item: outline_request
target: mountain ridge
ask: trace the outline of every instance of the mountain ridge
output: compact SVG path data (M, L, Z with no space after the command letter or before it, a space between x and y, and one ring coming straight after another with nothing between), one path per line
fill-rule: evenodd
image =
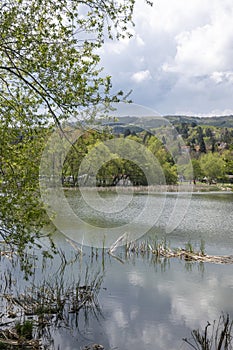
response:
M176 115L165 115L164 118L168 119L172 124L183 123L188 123L186 124L195 123L198 125L203 125L221 127L228 127L233 128L233 115L220 116L202 117L196 116Z

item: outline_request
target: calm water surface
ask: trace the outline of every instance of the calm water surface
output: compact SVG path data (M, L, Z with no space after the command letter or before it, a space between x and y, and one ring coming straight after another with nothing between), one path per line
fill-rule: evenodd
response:
M78 349L86 344L97 343L104 345L106 349L137 350L149 350L186 349L190 348L181 340L185 337L189 338L191 330L200 327L205 327L207 321L212 322L220 316L222 312L228 312L233 318L233 266L187 262L176 259L163 259L157 260L150 256L137 256L125 257L124 249L119 247L115 254L122 259L122 263L99 250L98 256L92 257L92 264L88 263L91 258L91 251L86 247L83 267L85 258L91 269L102 271L104 278L99 295L100 311L97 317L91 317L86 324L81 311L79 322L79 331L71 333L64 330L56 333L55 346L65 350L72 349ZM166 194L165 202L163 194L151 195L150 204L159 209L159 214L154 225L154 219L153 215L146 216L147 222L142 219L134 224L140 229L140 224L143 232L147 224L148 232L143 238L166 237L172 247L184 246L189 241L198 249L202 239L205 243L206 252L210 254L233 254L233 193L193 193L190 204L185 194L180 195L179 202L185 213L184 217L174 231L166 234L166 224L177 200L176 194ZM95 224L99 231L98 224L103 227L105 220L108 227L123 225L127 222L127 214L131 219L137 214L145 200L145 194L135 196L128 213L120 212L116 215L111 214L107 215L92 211L92 217L82 204L80 208L80 197L72 194L68 196L73 210L79 212L83 219ZM57 234L56 241L64 247L65 239L61 234ZM112 194L106 194L110 202ZM161 211L161 197L163 202L163 206Z
M233 193L195 193L191 194L183 193L161 193L146 195L147 194L126 195L121 195L119 201L116 194L110 193L103 193L105 208L99 202L99 198L90 193L88 199L88 205L77 192L68 192L69 211L61 211L57 218L57 222L67 235L76 241L81 241L85 243L85 237L96 236L98 240L102 237L100 233L105 232L105 246L108 242L110 245L125 232L129 233L131 239L136 238L146 238L150 237L153 239L156 237L165 238L175 246L189 242L195 245L200 245L201 240L204 241L208 253L214 253L225 252L228 254L233 254L233 231L232 227L233 219ZM103 242L98 241L97 246L103 247ZM146 205L148 212L142 212ZM81 219L77 225L76 220L77 217ZM89 231L91 226L94 231Z
M57 329L52 328L51 332L54 342L48 345L46 349L67 350L81 349L86 345L93 343L100 343L107 349L132 350L167 350L190 349L181 339L190 336L191 330L205 327L207 323L218 319L222 312L228 312L233 319L233 265L221 265L206 263L187 262L177 259L158 259L148 254L126 256L124 248L119 246L114 253L119 259L109 256L106 250L83 247L83 255L77 262L66 265L63 269L63 276L65 283L84 275L88 265L88 273L94 276L97 272L104 276L98 298L100 307L94 314L91 310L86 315L82 309L77 319L71 315L69 326L65 324ZM142 239L166 239L172 247L183 247L189 241L198 249L202 239L205 243L206 252L210 254L233 254L233 193L194 193L191 199L184 193L179 195L179 202L175 193L163 194L150 194L149 203L152 209L145 215L139 216L148 197L144 194L138 194L132 197L131 194L124 194L122 205L129 202L126 209L115 212L101 212L93 197L94 209L89 209L78 193L70 191L67 196L72 211L81 217L83 225L76 226L69 211L59 214L60 226L68 231L68 237L74 239L82 237L85 242L86 224L93 225L98 234L103 230L116 228L118 235L124 233L125 226L130 221L130 229L143 234ZM35 279L39 281L45 278L52 281L60 272L58 256L43 270L38 263ZM61 232L56 232L53 238L67 255L73 256L72 247ZM167 229L167 224L175 211L180 223L171 233ZM111 193L100 194L108 203L109 209L117 196ZM18 274L18 284L22 283Z

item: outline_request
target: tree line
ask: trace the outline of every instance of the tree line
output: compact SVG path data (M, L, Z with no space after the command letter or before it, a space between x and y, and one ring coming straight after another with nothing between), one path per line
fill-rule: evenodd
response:
M233 130L214 127L197 126L197 125L180 124L176 126L173 136L165 127L159 128L159 137L156 136L158 129L150 132L143 130L135 132L135 126L131 132L130 127L121 132L116 135L110 129L101 132L93 130L89 130L79 139L75 145L75 149L71 149L65 160L63 170L63 181L65 186L91 185L104 186L127 185L137 186L139 185L144 186L148 185L148 175L150 179L150 184L176 184L180 181L199 181L211 183L220 181L223 182L230 182L233 174ZM144 148L149 151L150 157L140 158L137 144ZM117 147L113 150L109 149L107 140L117 140ZM188 155L189 161L183 164L178 159L184 155ZM85 157L89 160L80 168ZM153 168L152 163L156 159L157 165ZM122 156L121 148L125 149ZM126 156L131 153L130 159ZM91 156L87 155L91 152Z

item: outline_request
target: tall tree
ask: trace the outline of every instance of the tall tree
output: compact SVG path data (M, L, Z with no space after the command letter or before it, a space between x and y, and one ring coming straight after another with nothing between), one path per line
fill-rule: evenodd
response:
M117 38L130 36L126 26L127 22L132 22L132 16L134 1L120 2L95 0L90 2L80 1L60 0L56 1L48 0L6 0L1 3L0 14L0 68L1 96L9 107L13 108L16 117L23 116L28 120L32 119L35 124L35 116L41 117L41 111L43 107L43 121L46 116L53 117L57 120L62 117L79 112L78 107L88 106L102 102L117 101L117 95L109 96L111 84L110 77L102 77L98 66L100 59L95 50L102 45L106 30L111 38L115 34ZM116 28L115 33L111 28Z
M37 194L38 186L38 172L40 153L43 148L43 140L45 136L37 134L38 129L54 122L60 126L62 120L70 116L77 116L86 107L94 106L100 103L109 103L117 101L122 97L122 91L111 95L111 78L102 74L99 55L96 53L103 43L107 34L111 38L123 38L131 35L127 27L132 24L132 17L135 0L120 2L109 0L96 0L90 1L72 0L2 0L0 6L0 151L0 187L2 194L0 205L0 233L4 240L17 245L21 253L29 242L34 243L31 225L37 223L35 232L39 233L39 228L43 214Z

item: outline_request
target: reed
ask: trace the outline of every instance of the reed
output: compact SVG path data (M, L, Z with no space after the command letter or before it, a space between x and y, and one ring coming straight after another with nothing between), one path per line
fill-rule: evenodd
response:
M137 256L144 256L147 252L147 256L153 255L158 258L177 258L182 259L186 261L193 262L206 262L220 264L233 264L233 256L223 256L207 255L205 252L205 248L203 240L200 244L200 250L196 251L190 241L185 244L185 248L170 248L170 244L165 239L160 241L154 240L132 242L128 242L124 245L125 249L125 254L128 259L133 254ZM110 248L109 253L112 256L118 259L120 258L116 254L112 255L113 249ZM116 247L114 245L114 251L116 251ZM121 262L125 262L121 260Z
M73 315L77 316L80 311L83 310L85 318L90 316L92 311L96 316L100 309L97 296L104 276L97 272L93 277L87 266L84 276L77 281L72 278L70 282L61 275L55 277L51 280L45 280L37 284L33 282L20 293L17 289L13 292L10 290L1 296L4 302L4 307L0 316L5 322L0 323L0 349L12 349L19 348L23 343L23 349L41 349L40 344L50 342L51 338L50 329L53 329L65 326L69 328L73 327Z
M233 321L230 319L229 314L222 314L219 318L218 322L214 321L212 326L210 329L211 323L210 325L209 321L205 327L204 332L198 329L191 332L191 339L183 338L183 341L190 346L190 348L197 350L233 350L233 338L232 331Z

